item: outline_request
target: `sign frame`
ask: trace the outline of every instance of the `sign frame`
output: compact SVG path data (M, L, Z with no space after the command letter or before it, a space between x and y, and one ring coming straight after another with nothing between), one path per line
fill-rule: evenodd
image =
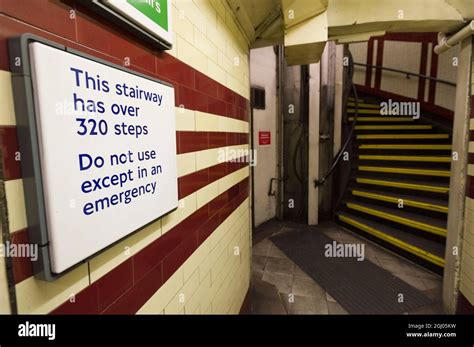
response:
M170 33L171 38L168 40L155 34L136 23L125 15L107 4L101 0L77 0L80 4L96 13L140 39L146 42L156 45L159 49L166 50L172 49L173 45L172 39L173 35L172 26L172 19L171 2L170 0L166 0L168 5L167 8L168 12L169 24L168 32Z
M172 84L160 80L109 62L52 41L29 33L25 33L18 37L8 39L8 52L9 56L14 104L17 126L17 132L21 157L21 165L25 204L28 227L29 243L38 246L38 257L37 261L32 262L33 272L37 279L51 282L63 276L121 241L176 210L179 206L156 218L84 259L61 273L54 273L51 268L48 231L46 220L45 194L43 184L41 165L41 160L36 117L36 110L33 87L29 49L29 45L34 42L38 42L48 46L104 65L143 78L174 88Z

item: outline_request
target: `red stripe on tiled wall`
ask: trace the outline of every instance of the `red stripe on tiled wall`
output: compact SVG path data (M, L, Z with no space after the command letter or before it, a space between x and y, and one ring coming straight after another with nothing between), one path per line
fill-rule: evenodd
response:
M178 192L179 200L206 186L248 165L247 157L242 157L235 160L218 164L178 178ZM30 258L22 257L12 257L14 282L16 284L34 275ZM28 229L22 229L11 234L11 242L14 244L29 244Z
M54 314L98 314L135 314L161 286L212 233L248 196L248 177L235 185L195 212L185 220L146 247L138 253L77 294L74 302L67 301L50 313Z
M466 189L466 196L472 199L474 199L474 177L472 176L467 176ZM474 163L473 158L474 160L474 156L471 154L469 154L468 159L470 164Z
M93 14L86 14L84 9L80 7L76 9L76 19L70 19L70 11L76 8L74 1L68 1L64 3L54 2L34 2L10 1L5 1L0 8L0 27L0 69L9 70L7 39L28 32L38 35L116 64L123 65L125 56L129 58L131 63L130 68L155 78L161 79L175 85L176 105L187 109L196 110L248 121L249 102L243 97L165 52L160 52L139 43L134 37L130 37L112 24L103 25L103 19ZM16 161L13 154L18 150L18 144L16 138L16 129L12 127L0 127L2 138L0 145L4 155L4 171L6 180L21 178L20 162ZM212 144L220 135L208 135Z
M247 157L243 157L239 160L221 163L178 178L178 185L179 189L178 196L181 199L227 175L240 169L246 165Z
M462 293L459 293L456 314L474 314L474 306L469 301ZM466 194L469 198L474 199L474 177L468 175L466 185ZM470 110L471 108L470 117L472 119L474 119L474 96L470 96ZM468 164L474 164L474 154L469 152L468 160ZM470 131L470 141L474 141L474 131Z
M432 77L437 77L438 63L438 56L432 52L431 67L430 71L427 71L427 62L428 44L433 42L433 47L437 42L437 33L389 33L378 38L377 55L375 65L383 66L383 61L384 41L416 42L421 44L422 53L420 59L420 74L427 74ZM427 102L424 102L425 84L424 78L419 80L417 99L412 99L381 90L381 83L383 72L381 69L376 69L375 76L375 83L374 88L370 88L370 82L366 71L366 80L364 86L359 86L361 91L380 97L387 97L395 99L408 99L421 102L421 106L424 111L431 112L452 120L455 112L435 104L436 86L436 81L430 81L429 86L429 98ZM372 54L373 49L368 48L367 53L367 61L373 60ZM370 48L370 40L368 45Z
M248 144L248 133L213 132L195 131L177 131L177 150L178 154L198 151L202 150L235 145Z
M356 84L357 91L363 93L370 94L377 97L384 99L393 99L394 101L405 102L418 102L419 100L384 91L373 88L368 87L364 85L360 85ZM431 112L449 119L452 119L454 115L454 112L445 108L422 101L420 101L420 107L422 111L427 112Z
M431 56L431 63L430 76L435 78L437 77L438 65L438 55L433 52ZM436 88L436 82L432 80L430 80L429 85L429 93L428 102L432 104L436 103L435 102Z
M248 133L214 132L192 131L176 131L177 154L180 154L221 147L248 144ZM19 150L17 134L15 126L0 126L0 148L3 154L4 181L22 178L20 161L15 157Z
M422 42L421 49L421 53L420 66L419 73L422 75L426 75L427 61L428 51L428 47L429 47L427 42ZM424 100L425 88L425 80L424 78L420 78L418 84L418 97L417 97L420 101Z
M371 39L368 41L367 52L367 59L366 64L369 65L373 65L373 55L374 45L374 41L375 40ZM372 69L367 67L366 70L366 72L365 85L370 87L371 83Z
M12 257L13 278L15 284L20 282L25 279L31 277L33 273L32 263L29 257ZM29 237L27 229L23 229L10 234L10 242L14 245L29 245Z
M466 187L466 194L469 198L474 199L474 176L469 176L468 174L467 178ZM474 119L474 96L470 96L470 105L471 109L470 116L471 119ZM474 153L469 153L468 156L468 164L474 164ZM470 131L469 138L470 141L474 141L474 131Z
M7 40L25 33L31 33L115 64L123 66L126 58L130 61L129 69L172 84L175 88L175 105L188 109L248 121L249 101L235 92L167 53L158 51L151 45L143 44L117 26L92 13L72 0L56 1L0 1L0 70L10 70L8 57ZM248 181L247 178L197 211L177 226L134 256L117 267L76 296L76 304L63 304L55 313L84 313L117 312L132 313L136 311L238 205L248 196ZM177 131L177 153L186 153L200 150L248 143L248 134L217 132L193 132ZM178 182L180 199L212 182L246 165L245 163L223 163L180 178ZM4 159L3 163L6 181L21 178L21 168L13 155L19 148L15 127L0 126L0 144ZM33 275L31 261L26 258L13 258L13 269L15 284ZM12 232L12 242L19 244L28 243L27 229ZM75 10L75 15L71 16L71 10Z
M378 41L377 50L376 65L379 66L383 66L383 58L384 44L384 40L385 39L381 38ZM376 69L375 79L375 83L374 88L376 89L380 89L381 85L382 74L382 70L380 69Z
M152 46L139 43L136 38L120 30L120 28L91 13L73 1L60 2L40 1L4 1L1 8L0 23L0 70L10 70L8 60L7 39L27 32L35 34L76 49L83 52L119 65L123 65L125 58L129 58L131 64L129 68L153 77L171 83L175 86L176 106L182 105L187 109L202 111L247 121L249 104L248 100L167 53L155 50ZM76 9L76 15L72 20L69 12Z
M470 314L470 315L474 314L474 305L472 305L466 297L461 293L459 293L457 306L456 313L457 314Z
M3 163L0 163L3 167L4 179L5 181L20 178L21 176L21 170L19 158L16 158L16 154L19 153L18 141L17 136L17 130L15 126L0 126L0 149L3 155Z

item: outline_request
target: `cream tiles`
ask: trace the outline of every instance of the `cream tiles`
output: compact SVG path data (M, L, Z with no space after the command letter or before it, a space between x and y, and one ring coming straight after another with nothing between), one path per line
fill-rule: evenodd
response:
M15 180L10 180L5 182L5 192L6 196L8 213L9 223L9 227L10 233L23 229L27 227L27 222L25 204L23 186L23 179L17 179Z
M16 285L16 292L18 308L18 314L24 314L28 313L31 314L48 313L60 305L67 300L73 295L77 294L89 284L89 280L87 268L87 264L83 264L53 282L48 282L39 280L34 277L29 278Z
M195 131L196 129L195 118L195 111L179 107L175 107L176 121L176 130L179 131Z
M11 72L7 71L0 70L0 125L7 126L16 125L15 116L14 105L11 80Z

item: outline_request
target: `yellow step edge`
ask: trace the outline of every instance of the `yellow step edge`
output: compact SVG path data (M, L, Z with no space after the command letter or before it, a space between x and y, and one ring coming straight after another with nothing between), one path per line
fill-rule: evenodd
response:
M446 170L439 170L417 169L408 168L388 167L380 167L364 166L360 166L357 168L361 171L377 172L392 173L400 174L415 175L431 176L442 177L450 177L450 171Z
M355 98L353 97L348 97L348 100L354 102L355 100ZM360 103L364 103L365 101L365 100L358 98L358 100Z
M418 201L407 199L402 199L404 205L409 206L415 207L427 210L439 212L448 214L448 208L444 206L433 204ZM373 199L393 203L398 204L401 198L372 193L361 191L356 190L352 190L352 194L356 196Z
M346 203L346 206L350 209L365 213L381 218L388 220L411 227L417 229L425 231L433 234L445 237L447 233L447 230L442 228L409 219L381 211L370 208L356 204L352 203Z
M354 130L431 130L433 127L430 125L356 125Z
M357 139L449 139L449 134L360 134L362 135L357 135Z
M359 159L364 160L369 160L392 161L406 161L427 162L450 163L452 159L450 156L445 157L437 156L409 156L399 155L401 156L393 155L359 155Z
M342 221L353 226L370 234L378 238L415 255L443 268L446 260L419 248L411 245L405 242L390 235L388 235L372 227L366 225L350 218L342 215L338 215L338 218Z
M380 109L380 105L378 104L372 104L363 102L359 102L358 105L359 109L364 108L376 109ZM355 101L351 101L347 103L347 106L355 107Z
M375 179L365 178L356 178L357 183L377 185L378 186L392 187L397 188L413 190L418 190L436 193L443 193L447 194L449 192L449 188L447 187L433 186L417 184L398 182L388 181Z
M372 114L381 115L380 110L381 109L364 109L359 107L358 113L361 114ZM414 116L412 115L382 115L385 117L404 117L411 118ZM348 108L347 111L347 113L355 113L355 108Z
M358 149L395 149L418 150L451 150L453 145L441 145L431 144L427 145L419 144L366 144L362 145L359 145Z
M392 118L386 117L362 117L358 116L357 121L358 122L362 121L365 122L413 122L416 120L415 119L407 117L390 117ZM353 121L355 117L349 117L349 121Z
M371 109L360 109L359 107L358 113L361 114L380 114L380 110L378 108L377 110ZM347 109L347 113L355 113L355 109ZM388 115L387 117L389 117Z

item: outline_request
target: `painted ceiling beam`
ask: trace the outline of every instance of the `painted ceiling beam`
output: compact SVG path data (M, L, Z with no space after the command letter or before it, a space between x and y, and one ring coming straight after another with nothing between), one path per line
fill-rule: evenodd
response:
M444 0L366 0L362 1L358 0L330 0L327 11L328 13L329 35L332 36L368 32L372 31L405 32L453 31L463 26L464 18L459 12Z
M311 63L318 62L324 49L326 40L334 40L340 43L367 41L370 37L382 35L386 32L428 32L439 31L450 32L458 30L466 22L462 14L447 1L456 2L458 7L467 1L472 4L472 0L425 0L329 0L326 10L310 18L306 17L296 25L285 27L285 34L284 41L287 61L290 65ZM289 12L288 1L295 7L299 0L281 0L285 24ZM306 0L300 0L302 5Z
M327 11L304 21L286 30L284 38L285 54L288 65L297 65L313 63L318 62L328 40L328 33L327 29L328 25L327 20Z
M339 43L345 43L366 41L373 37L382 35L386 32L435 32L454 33L467 24L466 19L474 19L474 0L226 0L242 30L247 38L252 48L278 44L284 42L287 60L291 64L313 63L319 61L321 55L327 41L333 40Z
M305 21L326 11L328 6L328 0L281 0L284 23L285 29L288 29Z

